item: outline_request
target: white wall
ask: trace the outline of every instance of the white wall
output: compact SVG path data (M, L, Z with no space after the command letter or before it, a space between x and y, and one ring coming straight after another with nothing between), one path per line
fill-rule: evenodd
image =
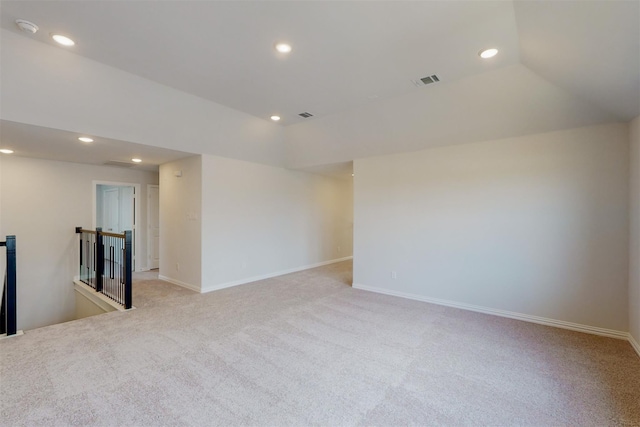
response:
M5 237L3 224L2 219L2 198L3 200L2 193L2 165L4 156L0 153L0 241L5 241ZM4 280L5 271L6 265L6 250L3 246L0 249L0 280ZM0 291L0 295L2 295L2 291Z
M442 148L355 161L354 214L354 284L426 298L438 299L626 332L628 328L627 280L628 276L628 127L624 124L606 125ZM397 279L391 279L391 271L397 272Z
M352 255L352 195L351 182L290 170L240 161L204 155L202 159L203 163L202 242L202 289L206 291L274 274Z
M343 248L339 255L343 253L353 256L353 219L353 178L349 178L345 181L339 181L338 191L339 205L340 207L337 214L339 225L339 233L338 238Z
M4 238L2 220L2 194L0 191L0 240ZM2 189L2 161L4 156L0 154L0 190Z
M91 227L93 220L93 180L148 184L157 183L158 174L114 167L97 166L6 156L2 159L1 182L1 212L3 232L17 235L18 329L26 330L74 319L75 303L73 278L78 275L78 237L74 232L76 226ZM140 228L142 236L141 260L145 260L146 240L146 215L142 214ZM142 193L140 199L140 212L146 212L146 194ZM146 193L146 185L141 185L142 191Z
M32 40L27 37L2 29L0 35L2 41L0 85L2 89L0 104L2 119L52 128L196 153L205 153L244 159L261 163L281 165L284 161L284 145L281 126L271 122L171 88L97 62L52 45Z
M160 259L159 274L163 278L195 290L200 290L202 269L201 263L202 161L201 156L194 156L167 163L160 166L159 222L160 226ZM182 177L175 177L175 171L181 171Z
M631 166L630 203L630 246L629 295L629 330L636 343L640 344L640 115L630 123L630 140L631 148L630 152Z

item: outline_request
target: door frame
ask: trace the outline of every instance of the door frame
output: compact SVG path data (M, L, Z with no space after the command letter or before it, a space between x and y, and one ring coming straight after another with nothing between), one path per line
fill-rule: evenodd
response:
M92 229L95 230L97 217L97 186L100 185L115 186L130 187L134 187L135 191L134 198L134 209L135 213L134 218L135 240L133 250L134 263L136 272L141 271L145 271L142 267L141 259L138 255L141 251L141 229L140 225L141 195L141 185L136 183L118 182L110 181L92 180ZM145 261L145 268L146 266L146 259Z
M151 210L149 207L150 189L156 187L154 188L158 188L158 200L159 198L159 184L147 184L147 244L147 257L146 264L147 270L150 270L150 265L149 260L151 256L151 242L153 238L152 234L150 231L150 226L151 222L150 220ZM160 214L160 207L158 201L158 221Z

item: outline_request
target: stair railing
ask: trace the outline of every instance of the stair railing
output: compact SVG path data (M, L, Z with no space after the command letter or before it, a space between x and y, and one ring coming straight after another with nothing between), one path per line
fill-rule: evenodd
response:
M128 309L132 307L132 231L126 231L122 234L107 232L103 232L101 228L94 230L86 230L76 226L76 233L80 235L80 271L79 280L87 285Z
M16 238L14 235L6 236L6 241L0 243L0 247L6 247L6 270L4 278L4 285L2 297L2 302L0 310L0 334L6 334L7 336L16 335L17 327L17 297L16 293L17 289L16 266Z

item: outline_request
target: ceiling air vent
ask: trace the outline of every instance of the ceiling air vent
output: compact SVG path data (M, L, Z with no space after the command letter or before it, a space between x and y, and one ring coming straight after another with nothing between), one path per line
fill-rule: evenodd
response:
M299 113L298 115L304 118L308 118L313 116L314 115L308 112L302 112L304 113Z
M434 74L434 75L429 76L421 78L415 80L411 80L412 83L417 87L419 87L438 82L441 80Z
M126 168L130 168L134 166L134 164L132 163L116 161L108 161L104 163L104 165L109 166L113 166Z

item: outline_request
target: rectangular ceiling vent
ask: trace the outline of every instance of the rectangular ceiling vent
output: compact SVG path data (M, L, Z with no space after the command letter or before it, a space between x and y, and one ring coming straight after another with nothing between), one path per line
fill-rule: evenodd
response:
M419 87L427 85L433 83L439 82L441 80L435 75L436 74L429 76L414 80L411 80L414 85L414 86Z
M104 165L109 166L113 166L126 168L130 168L134 166L134 164L132 163L117 161L108 161L104 163Z
M314 115L308 112L302 112L304 113L299 113L298 115L304 118L308 118L313 116Z

